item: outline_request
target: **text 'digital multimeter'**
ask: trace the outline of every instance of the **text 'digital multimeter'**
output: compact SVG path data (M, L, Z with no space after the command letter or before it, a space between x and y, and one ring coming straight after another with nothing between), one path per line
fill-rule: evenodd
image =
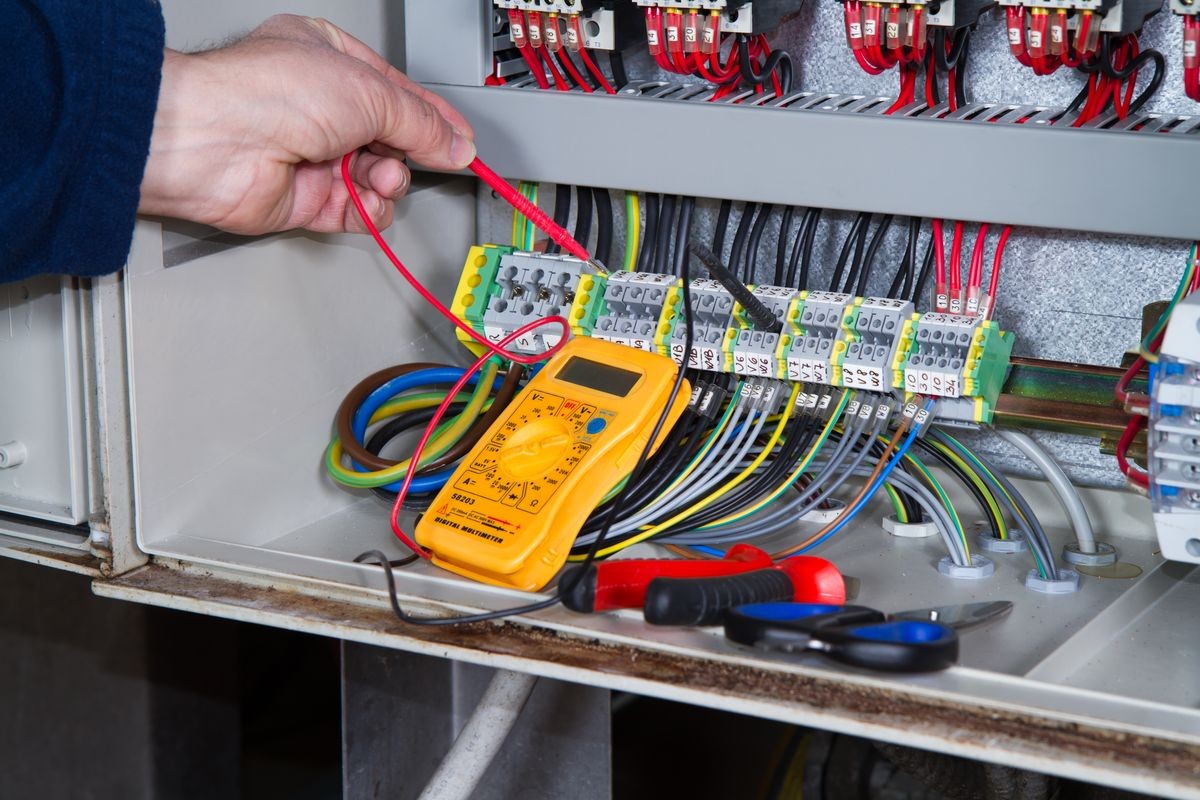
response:
M667 357L596 339L573 338L532 379L462 461L415 528L418 543L431 551L433 563L450 571L490 584L536 592L560 570L580 529L602 498L634 468L669 398L678 366ZM669 411L655 448L689 404L690 388L685 381Z

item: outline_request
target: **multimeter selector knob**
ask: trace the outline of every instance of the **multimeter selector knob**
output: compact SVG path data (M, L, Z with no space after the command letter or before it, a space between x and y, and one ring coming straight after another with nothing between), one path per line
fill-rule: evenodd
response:
M513 433L503 446L499 454L501 469L515 477L526 478L541 475L560 461L573 439L572 431L564 420L557 418L543 418L529 422Z

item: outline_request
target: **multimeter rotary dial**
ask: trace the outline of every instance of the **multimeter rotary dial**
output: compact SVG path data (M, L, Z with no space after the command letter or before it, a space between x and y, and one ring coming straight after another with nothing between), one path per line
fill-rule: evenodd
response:
M574 433L565 420L558 418L542 418L526 424L511 435L502 447L500 453L502 469L516 478L529 478L541 475L560 461L572 441Z

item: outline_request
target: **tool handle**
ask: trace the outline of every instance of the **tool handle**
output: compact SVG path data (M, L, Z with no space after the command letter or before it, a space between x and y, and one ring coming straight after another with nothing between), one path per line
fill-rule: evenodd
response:
M657 625L712 625L721 623L729 609L740 605L791 599L794 592L792 579L784 572L774 567L725 577L681 579L677 578L658 578L652 581L647 589L644 610L646 622Z
M814 603L782 602L766 602L735 607L725 618L725 635L730 640L744 645L790 652L807 649L812 638L825 628L841 628L849 626L863 626L886 622L886 616L877 610L862 606Z
M939 671L952 666L957 660L959 648L957 635L952 628L938 623L918 621L895 621L862 626L822 629L811 638L809 648L849 665L878 671L911 673Z
M621 608L641 608L645 603L647 587L657 577L683 578L701 578L732 575L743 572L769 567L772 563L768 553L750 545L740 544L730 549L723 559L702 561L675 559L619 559L593 564L581 578L576 577L581 566L564 572L559 584L565 591L562 597L563 604L570 610L583 613L599 612Z
M845 603L847 594L844 577L835 565L825 559L813 556L792 556L779 563L776 567L785 572L791 579L794 590L793 595L787 599L802 603L815 603L839 605Z

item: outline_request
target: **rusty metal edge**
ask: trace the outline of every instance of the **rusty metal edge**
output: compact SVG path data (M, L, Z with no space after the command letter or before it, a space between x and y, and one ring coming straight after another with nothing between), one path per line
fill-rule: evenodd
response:
M386 608L274 587L253 586L213 574L197 575L153 564L111 580L97 580L93 585L97 595L417 652L626 691L861 736L1125 788L1165 796L1200 799L1200 745L1044 715L1024 714L950 697L930 697L902 685L886 688L774 669L769 665L742 665L583 638L514 622L441 628L416 628L399 623Z

